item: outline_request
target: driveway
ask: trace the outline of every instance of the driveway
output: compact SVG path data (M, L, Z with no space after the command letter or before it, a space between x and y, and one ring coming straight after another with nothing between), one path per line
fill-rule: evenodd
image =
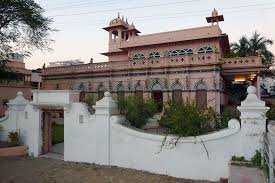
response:
M158 175L136 170L105 166L101 166L93 164L65 162L61 160L57 160L42 158L37 158L33 159L26 157L11 157L7 158L0 158L0 182L3 183L211 183L208 181L196 181L183 179L179 179L162 175Z

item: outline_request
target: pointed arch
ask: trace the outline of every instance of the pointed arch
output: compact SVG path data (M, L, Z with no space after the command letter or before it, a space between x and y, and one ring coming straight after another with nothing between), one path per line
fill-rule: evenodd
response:
M173 90L183 90L184 89L183 86L180 81L176 80L176 81L172 83L171 88Z
M182 94L183 86L179 80L177 79L174 83L173 82L171 86L172 92L172 101L177 103L181 103L183 101L182 98Z
M159 91L157 90L163 91L164 90L164 86L161 84L163 83L161 83L157 80L156 80L152 82L151 89L153 91Z
M196 96L196 104L199 109L203 109L201 110L207 109L207 85L202 79L200 80L195 84Z
M195 91L196 90L200 89L204 89L207 90L207 87L208 89L206 82L205 84L205 80L204 82L201 78L201 80L197 81L194 86Z

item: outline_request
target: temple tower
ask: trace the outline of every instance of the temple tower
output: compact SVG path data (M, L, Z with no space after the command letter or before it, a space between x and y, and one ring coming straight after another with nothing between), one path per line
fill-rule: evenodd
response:
M138 36L138 33L141 33L135 27L133 23L131 24L129 24L127 19L125 20L123 16L122 19L118 13L118 17L112 20L111 20L108 27L104 27L103 29L109 32L109 51L120 51L118 48L121 44L123 41L127 41L133 37L136 36Z

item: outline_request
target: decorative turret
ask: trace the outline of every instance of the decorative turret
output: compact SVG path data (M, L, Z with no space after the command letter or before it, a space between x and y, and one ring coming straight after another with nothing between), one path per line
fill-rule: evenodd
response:
M138 33L141 33L135 27L133 23L130 25L129 26L128 19L123 16L120 19L120 15L118 12L118 17L112 20L111 20L108 27L104 27L103 29L109 32L109 45L115 44L120 42L129 40L131 37L138 36Z
M212 23L213 26L216 21L217 25L218 25L220 21L224 21L224 19L223 15L219 15L217 10L214 8L214 10L212 12L212 16L208 17L206 17L206 19L208 23Z

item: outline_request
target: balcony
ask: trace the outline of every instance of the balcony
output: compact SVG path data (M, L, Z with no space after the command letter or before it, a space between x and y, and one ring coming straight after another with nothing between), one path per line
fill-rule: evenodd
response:
M222 62L222 68L225 69L229 69L246 68L251 68L260 67L264 67L263 63L262 65L262 61L261 57L257 56L253 56L249 57L245 57L227 58L223 58L221 62Z
M105 72L123 70L139 69L152 68L175 67L203 66L207 65L220 64L220 57L219 53L208 53L206 54L197 54L177 56L169 57L151 58L135 60L119 61L108 62L88 64L78 65L73 66L55 67L48 68L44 69L43 75L53 75L68 74L72 74L92 72Z

